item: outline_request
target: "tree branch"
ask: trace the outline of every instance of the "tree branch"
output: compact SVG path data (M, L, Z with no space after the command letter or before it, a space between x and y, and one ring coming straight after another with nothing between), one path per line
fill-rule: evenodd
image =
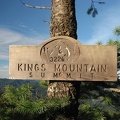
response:
M90 0L94 3L105 4L105 2L97 1Z
M42 21L48 24L50 24L50 22L44 20Z
M43 9L51 10L51 7L39 6L32 6L25 3L21 0L20 0L22 4L29 8L32 8Z
M92 17L95 17L98 13L98 12L94 4L95 3L101 4L105 4L105 2L97 1L91 0L91 5L89 9L88 8L87 13L88 15L92 14Z

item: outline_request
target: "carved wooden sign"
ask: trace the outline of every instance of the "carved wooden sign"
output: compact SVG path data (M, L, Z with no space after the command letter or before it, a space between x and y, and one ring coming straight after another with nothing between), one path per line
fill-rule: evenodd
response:
M76 40L72 38L63 36L59 36L61 37L55 37L50 39L38 46L10 46L10 61L9 66L10 68L9 73L9 77L12 79L19 79L38 80L64 80L93 81L116 81L117 79L117 48L116 46L100 45L83 45L81 44Z

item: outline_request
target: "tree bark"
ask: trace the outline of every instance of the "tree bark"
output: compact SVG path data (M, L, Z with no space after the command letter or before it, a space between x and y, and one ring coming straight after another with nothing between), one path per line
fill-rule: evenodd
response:
M50 30L51 37L58 36L69 36L74 38L77 39L77 32L76 34L77 29L77 25L75 11L75 0L52 0L52 13L51 17Z
M75 0L52 0L52 12L50 26L50 33L51 37L60 36L67 36L72 37L76 39L77 39L77 32L76 34L77 29L77 25L75 11ZM50 81L47 92L47 97L50 98L58 97L56 98L67 97L65 96L69 97L70 101L71 104L70 104L69 108L68 108L62 113L64 117L64 120L75 120L77 119L78 111L78 102L80 90L80 82L60 81ZM54 119L57 120L58 118L57 114Z

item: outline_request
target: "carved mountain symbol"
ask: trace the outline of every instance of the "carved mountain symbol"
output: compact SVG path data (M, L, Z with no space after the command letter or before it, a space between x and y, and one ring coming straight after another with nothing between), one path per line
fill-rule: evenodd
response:
M40 51L40 55L42 59L45 63L56 62L72 62L72 63L77 61L80 55L80 49L78 45L73 43L73 42L65 40L53 40L55 41L51 41L44 45L43 46Z

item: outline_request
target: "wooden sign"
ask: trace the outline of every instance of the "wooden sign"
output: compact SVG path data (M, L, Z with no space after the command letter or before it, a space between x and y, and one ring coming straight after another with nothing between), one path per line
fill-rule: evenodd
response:
M9 77L12 79L18 79L39 80L70 80L75 81L73 80L80 81L116 81L117 79L117 47L115 46L103 45L83 45L81 44L76 40L72 38L63 36L59 36L61 37L55 37L50 39L38 46L10 46L10 59L9 68L10 66L9 73Z

